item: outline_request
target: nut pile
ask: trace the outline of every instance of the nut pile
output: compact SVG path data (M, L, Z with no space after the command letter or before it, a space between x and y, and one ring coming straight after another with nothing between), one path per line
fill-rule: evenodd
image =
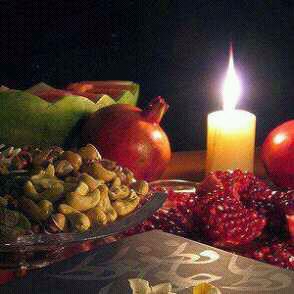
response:
M15 149L11 147L0 153L0 238L15 238L23 234L45 232L55 233L60 232L84 232L96 225L104 225L114 222L117 218L125 216L137 208L140 202L149 192L149 186L147 182L142 180L136 180L133 173L128 169L120 166L113 161L103 159L97 150L93 145L89 144L75 151L65 151L61 148L55 147L45 150L29 147Z

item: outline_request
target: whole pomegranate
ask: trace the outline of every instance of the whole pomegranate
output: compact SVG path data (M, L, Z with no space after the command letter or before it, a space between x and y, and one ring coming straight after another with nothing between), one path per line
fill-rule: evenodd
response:
M294 189L294 120L290 120L280 125L271 131L265 140L262 147L262 159L266 169L273 182L283 188Z
M159 178L169 163L171 156L171 150L168 137L159 124L163 116L169 107L163 98L157 97L150 103L146 109L142 110L140 108L126 104L117 104L106 107L92 114L84 123L81 134L82 143L91 143L96 146L101 153L103 157L116 161L120 165L127 167L132 171L138 179L144 179L150 181Z

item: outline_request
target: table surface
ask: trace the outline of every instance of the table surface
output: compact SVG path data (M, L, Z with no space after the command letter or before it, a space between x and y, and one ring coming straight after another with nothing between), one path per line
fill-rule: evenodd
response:
M206 151L182 151L180 152L174 152L172 155L171 162L162 176L163 179L183 179L187 180L200 181L205 175L205 163ZM260 159L260 152L258 148L255 157L255 174L263 178L266 174ZM0 285L14 278L15 274L10 271L5 271L0 269Z
M163 179L182 179L198 181L204 178L205 172L205 165L206 151L183 151L181 152L174 152L172 155L171 161L168 167L162 176ZM264 177L266 176L266 173L260 158L260 148L257 148L255 154L255 168L254 172L257 176Z
M138 234L89 252L79 254L71 258L35 272L31 272L23 279L10 282L0 288L0 294L61 294L68 293L72 294L85 293L89 294L108 293L131 294L128 284L128 279L139 277L149 281L152 286L166 282L172 282L174 290L182 290L186 287L191 287L198 282L210 282L221 290L221 294L230 294L239 293L246 294L255 293L262 294L279 293L288 294L293 293L294 281L294 272L265 264L187 239L159 231L151 231L142 234Z

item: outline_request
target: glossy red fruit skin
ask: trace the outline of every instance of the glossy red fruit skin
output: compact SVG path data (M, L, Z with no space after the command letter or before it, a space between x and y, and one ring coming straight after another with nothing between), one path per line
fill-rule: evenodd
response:
M169 141L167 136L158 123L152 123L142 115L142 109L126 104L115 104L100 110L98 116L97 113L92 114L84 124L82 129L81 136L83 143L91 143L96 146L103 157L116 161L121 165L129 168L134 173L136 178L151 181L159 178L169 163L171 156L171 150Z
M261 157L265 167L270 177L274 183L282 188L289 189L294 189L294 120L290 120L280 125L270 132L263 144L262 147Z

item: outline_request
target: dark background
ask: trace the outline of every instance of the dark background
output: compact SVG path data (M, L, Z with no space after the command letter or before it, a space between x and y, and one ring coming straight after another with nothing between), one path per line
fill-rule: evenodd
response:
M174 150L189 150L205 148L206 120L207 113L221 108L220 83L227 68L229 41L234 41L235 64L242 77L243 87L243 94L238 106L257 114L257 145L261 144L269 131L281 122L294 118L294 92L293 88L294 72L294 1L248 0L217 1L203 0L191 0L174 1L170 0L106 1L0 1L0 83L13 88L25 88L40 81L59 87L73 81L119 79L136 81L141 85L140 106L145 106L156 94L165 97L170 106L162 124L169 136Z

